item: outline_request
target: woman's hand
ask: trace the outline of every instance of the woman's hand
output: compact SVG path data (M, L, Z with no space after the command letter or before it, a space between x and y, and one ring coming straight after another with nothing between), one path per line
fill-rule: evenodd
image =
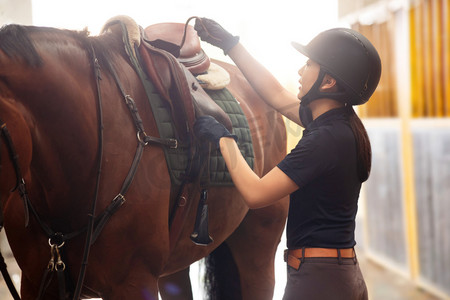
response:
M212 142L219 149L219 144L220 138L225 137L233 137L237 142L237 136L230 133L225 126L217 121L214 117L208 116L202 116L198 118L194 124L194 133L197 138L202 141L206 140Z
M202 41L204 41L222 49L224 52L224 54L228 54L229 50L235 46L239 41L239 36L234 36L227 31L220 25L215 21L210 19L204 18L196 19L194 28L197 32Z

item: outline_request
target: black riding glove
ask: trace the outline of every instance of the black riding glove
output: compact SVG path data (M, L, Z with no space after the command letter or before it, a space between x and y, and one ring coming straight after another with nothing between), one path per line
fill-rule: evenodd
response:
M195 24L194 28L197 32L201 40L209 43L222 49L225 55L239 42L239 36L234 36L227 31L220 25L215 21L210 19L204 18L197 18Z
M230 133L226 127L222 124L217 121L214 117L210 116L202 116L196 119L194 126L194 131L195 135L198 139L202 141L206 140L212 142L219 150L219 144L220 138L225 137L233 137L237 142L237 136Z

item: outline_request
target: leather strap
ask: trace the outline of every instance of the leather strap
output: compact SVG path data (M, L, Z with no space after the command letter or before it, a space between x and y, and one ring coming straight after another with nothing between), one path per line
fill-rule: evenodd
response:
M28 194L26 190L25 182L22 175L18 160L18 156L16 151L10 134L5 122L0 119L1 126L0 129L0 138L3 137L6 146L12 163L15 171L16 177L16 183L15 187L10 191L12 192L18 190L20 194L23 201L24 209L25 223L25 227L28 227L29 221L29 203Z
M302 262L304 258L311 258L315 257L328 258L355 258L356 254L353 248L340 249L330 248L302 248L298 249L289 249L285 250L284 257L285 262L291 267L297 270L299 269Z
M7 266L5 262L4 258L1 252L0 253L0 269L3 276L5 282L14 300L20 300L20 297L9 274L9 273L7 270Z

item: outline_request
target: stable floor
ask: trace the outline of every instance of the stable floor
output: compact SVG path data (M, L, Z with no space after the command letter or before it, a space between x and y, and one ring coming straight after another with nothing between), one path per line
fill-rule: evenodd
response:
M363 253L358 252L358 257L361 269L364 276L369 293L369 299L374 300L442 300L445 298L440 298L430 294L423 290L418 288L414 283L400 275L385 268L366 258Z

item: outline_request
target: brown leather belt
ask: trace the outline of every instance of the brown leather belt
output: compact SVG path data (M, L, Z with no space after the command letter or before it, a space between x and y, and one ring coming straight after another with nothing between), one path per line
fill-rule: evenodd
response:
M315 257L326 258L355 258L356 256L355 252L353 248L340 249L330 248L304 248L302 249L286 249L284 255L284 259L290 267L294 268L294 269L298 270L301 264L303 258L311 258Z

